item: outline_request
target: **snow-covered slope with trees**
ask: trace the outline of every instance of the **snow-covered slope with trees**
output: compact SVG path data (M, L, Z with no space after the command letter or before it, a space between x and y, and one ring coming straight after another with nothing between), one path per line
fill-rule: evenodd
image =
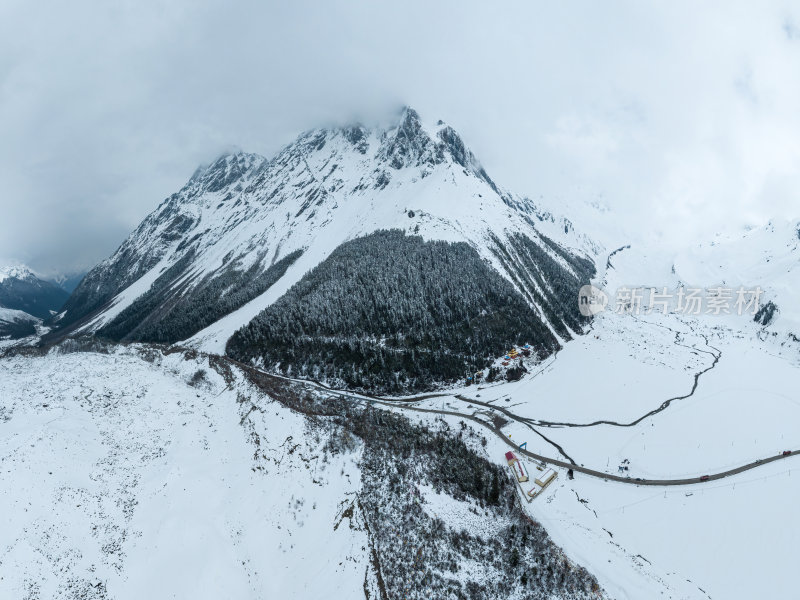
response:
M243 371L226 361L189 352L165 352L139 345L116 347L67 341L44 356L16 355L0 358L0 597L25 599L224 598L431 598L596 599L604 597L595 579L554 545L543 528L522 513L506 470L489 461L479 435L463 427L457 434L440 423L420 425L370 406L341 401L313 388Z
M795 425L800 418L796 392L800 366L800 342L793 324L792 292L799 289L796 222L780 226L776 224L681 251L633 242L601 262L606 267L593 282L611 294L611 306L592 320L591 331L536 366L519 381L466 387L404 403L396 410L447 411L452 424L470 417L498 426L499 434L489 440L498 462L509 445L523 445L530 452L562 461L556 482L527 506L532 517L543 523L564 550L595 574L613 598L793 598L796 586L792 575L800 518L793 507L798 490L797 468L800 457L800 438ZM643 310L637 313L615 310L614 291L626 286L674 289L681 285L703 289L717 286L762 288L762 307L773 301L778 308L771 321L756 320L753 313L714 314L705 307L696 314L685 314L672 305L667 313ZM578 471L578 467L593 470L591 475Z
M35 334L36 331L35 326L41 320L23 311L0 307L0 339L7 338L15 339Z
M4 539L10 540L0 559L0 596L113 598L169 594L261 596L585 598L651 598L793 597L792 564L800 522L793 509L800 442L791 425L800 417L794 393L800 359L798 312L800 223L775 224L683 250L622 238L602 253L597 275L584 258L599 248L530 202L499 190L443 124L426 129L409 110L396 128L323 130L306 134L271 161L243 153L220 158L150 216L113 257L92 271L55 322L70 330L118 339L182 340L182 347L116 346L81 339L64 342L48 354L21 345L0 361L0 465ZM394 392L406 391L398 374L411 361L419 378L457 372L483 349L526 338L545 343L518 382L491 382L399 399L344 393L308 382L310 378ZM680 286L762 288L759 314L617 313L613 293L623 287L676 289ZM556 469L558 478L530 504L509 477L503 453L520 444ZM592 320L589 335L560 344L583 325L561 305L583 277L611 294L609 309ZM302 382L241 365L231 356L272 369L287 362ZM197 349L223 350L230 356L202 355ZM610 227L603 241L618 239Z
M453 129L441 122L426 127L414 111L406 108L396 125L386 128L349 127L306 132L271 160L243 152L222 156L209 167L199 169L182 190L168 198L131 234L114 255L90 271L54 321L65 332L93 332L110 339L167 342L186 340L197 348L222 353L229 338L289 290L344 243L383 230L396 230L422 239L464 244L473 250L470 259L500 274L528 308L516 320L538 320L543 338L523 340L539 345L544 355L583 329L573 300L578 289L595 271L590 257L597 247L573 229L569 221L497 186ZM504 344L519 341L520 332L510 331L498 348L485 348L484 354L496 353ZM454 259L445 271L464 268ZM397 248L389 246L376 250L391 255ZM392 332L371 331L378 339ZM344 333L335 323L331 335ZM485 313L492 314L494 307L484 303ZM375 277L381 274L365 272L360 276Z

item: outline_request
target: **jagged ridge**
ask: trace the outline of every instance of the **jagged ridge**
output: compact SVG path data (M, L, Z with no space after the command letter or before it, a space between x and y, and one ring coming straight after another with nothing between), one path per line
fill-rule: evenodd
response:
M543 346L553 346L579 332L583 324L566 310L572 290L557 282L585 280L589 269L575 257L582 242L567 223L526 199L504 191L494 183L455 130L441 122L427 128L415 111L406 108L396 126L383 129L360 126L307 131L271 159L239 152L223 156L207 167L198 169L182 190L166 199L129 237L111 257L87 274L57 319L63 331L94 332L117 339L177 341L194 334L186 343L220 353L233 333L271 305L345 242L383 230L400 230L423 238L468 244L489 269L498 272L518 293L548 334L540 336ZM212 311L214 321L193 319L206 327L198 332L177 322L193 321L192 308L198 306L210 282L223 282L239 291L248 287L239 280L255 279L288 256L299 256L267 288L234 296L239 300L225 303L225 309ZM512 248L521 243L528 245L531 259L514 265L496 249ZM544 227L557 242L539 232ZM573 250L561 248L565 241Z

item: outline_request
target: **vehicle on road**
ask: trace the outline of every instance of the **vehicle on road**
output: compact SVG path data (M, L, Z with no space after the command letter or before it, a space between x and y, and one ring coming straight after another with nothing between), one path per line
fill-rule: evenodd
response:
M700 481L708 481L709 479L709 475L704 475L700 477Z
M784 450L782 454L784 456L790 456L792 453L792 451L788 450Z

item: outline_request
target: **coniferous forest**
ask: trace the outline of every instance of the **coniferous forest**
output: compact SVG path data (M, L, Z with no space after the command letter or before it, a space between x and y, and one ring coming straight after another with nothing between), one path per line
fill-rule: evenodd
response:
M513 344L529 343L541 357L557 350L560 344L531 303L508 281L483 260L474 248L463 242L424 241L420 236L406 236L401 230L382 231L344 243L284 295L231 338L226 351L238 360L260 359L266 368L276 368L289 374L326 380L336 384L384 393L432 389L436 384L456 381L485 366ZM579 332L581 323L575 298L582 281L530 242L540 255L525 247L526 260L514 269L520 279L532 269L545 269L544 278L558 281L545 297L537 297L568 337L567 326Z
M117 340L168 343L186 339L264 292L283 276L287 269L303 252L295 251L273 264L263 272L259 260L245 272L231 268L215 276L209 276L189 293L181 294L181 280L192 258L191 252L160 276L149 290L123 311L110 323L98 332L99 336Z

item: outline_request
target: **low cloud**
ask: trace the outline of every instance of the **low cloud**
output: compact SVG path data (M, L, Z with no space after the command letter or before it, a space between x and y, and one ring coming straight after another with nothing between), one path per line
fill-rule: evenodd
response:
M495 179L505 187L571 211L599 198L632 230L684 243L770 217L797 216L800 154L800 46L797 42L797 17L784 5L765 3L673 3L649 7L635 2L607 5L589 2L559 6L473 2L340 3L294 2L197 3L185 1L144 3L33 3L11 0L0 5L0 256L15 257L44 272L88 266L107 256L159 201L180 187L197 167L231 145L270 156L301 131L322 124L386 118L399 104L410 103L428 120L443 118L459 130Z

